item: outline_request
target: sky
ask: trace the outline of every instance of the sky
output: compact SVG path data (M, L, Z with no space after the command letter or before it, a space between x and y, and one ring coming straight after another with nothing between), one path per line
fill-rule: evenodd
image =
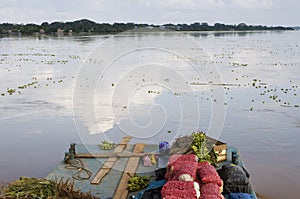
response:
M88 19L100 23L128 22L153 24L178 23L183 23L206 22L212 25L216 23L234 24L245 23L249 25L262 25L275 26L279 25L286 26L296 26L300 25L300 0L0 0L0 23L30 23L41 24L42 22L67 21L72 21L82 19Z

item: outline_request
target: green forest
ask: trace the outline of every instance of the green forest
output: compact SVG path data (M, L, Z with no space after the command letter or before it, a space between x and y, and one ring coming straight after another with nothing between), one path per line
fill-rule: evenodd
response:
M247 31L270 30L293 30L293 28L287 27L278 26L274 27L270 27L261 25L248 25L244 23L241 23L237 25L228 25L220 23L215 23L214 25L210 25L206 22L202 23L197 22L190 24L172 24L172 23L160 25L147 24L125 23L115 23L111 24L107 23L97 23L87 19L84 19L71 22L55 22L51 23L45 22L39 25L31 23L29 24L24 24L4 23L0 24L0 36L19 35L32 35L36 34L55 35L59 35L61 36L71 34L112 34L134 29L140 28L144 28L153 29L153 28L166 29L178 31Z

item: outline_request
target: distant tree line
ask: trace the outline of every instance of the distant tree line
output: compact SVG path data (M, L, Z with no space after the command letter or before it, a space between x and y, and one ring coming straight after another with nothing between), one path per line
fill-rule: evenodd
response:
M293 30L293 28L280 26L274 27L270 27L259 25L246 25L245 23L241 23L237 25L229 25L218 23L213 24L215 25L210 25L207 23L198 23L198 22L191 24L166 24L162 25L126 23L115 23L111 24L107 23L98 23L85 19L69 22L54 22L52 23L44 22L40 25L34 24L20 24L4 23L0 24L0 35L4 36L7 35L29 35L38 34L55 35L78 34L100 34L117 33L138 28L152 28L169 29L177 31L243 31L266 30Z
M278 26L274 27L271 27L259 25L248 25L244 23L241 23L237 25L228 25L220 23L215 23L214 25L210 25L207 23L200 23L196 22L192 24L176 24L178 25L170 24L165 24L164 26L168 28L173 30L186 31L250 31L269 30L294 30L293 28L287 27Z

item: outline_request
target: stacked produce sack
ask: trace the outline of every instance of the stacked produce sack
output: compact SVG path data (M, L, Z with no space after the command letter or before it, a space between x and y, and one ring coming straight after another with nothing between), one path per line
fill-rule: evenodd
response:
M219 175L214 167L207 162L202 162L198 164L197 175L200 185L201 199L222 199L224 198L222 194L221 194L223 190L223 182Z
M213 166L212 166L207 162L198 162L197 156L193 154L187 155L172 155L169 159L167 170L165 177L167 182L163 187L161 192L163 199L223 199L223 196L221 195L223 183L220 177Z
M167 181L163 187L161 192L162 198L167 199L198 199L200 196L200 188L198 182L196 182L197 178L197 173L198 163L196 155L191 154L189 155L174 155L169 158L169 160L165 177Z

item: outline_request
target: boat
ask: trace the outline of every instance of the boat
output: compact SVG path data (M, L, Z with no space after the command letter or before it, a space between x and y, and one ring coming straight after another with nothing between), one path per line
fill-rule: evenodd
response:
M61 179L74 181L74 188L83 192L88 192L97 197L103 199L107 198L120 199L133 198L138 193L130 193L127 188L128 184L127 183L131 176L135 174L149 176L155 176L157 169L163 167L160 165L165 164L159 161L154 165L145 167L142 160L147 154L159 155L158 145L154 144L147 144L141 143L131 144L130 141L131 137L125 137L111 150L102 150L97 144L71 144L69 150L65 154L65 159L44 178L50 180L56 180ZM221 168L224 165L235 164L245 168L245 165L237 148L219 142L215 145L217 150L219 148L220 159L218 160L217 169ZM252 183L251 184L251 199L257 199ZM222 150L225 146L226 153Z

